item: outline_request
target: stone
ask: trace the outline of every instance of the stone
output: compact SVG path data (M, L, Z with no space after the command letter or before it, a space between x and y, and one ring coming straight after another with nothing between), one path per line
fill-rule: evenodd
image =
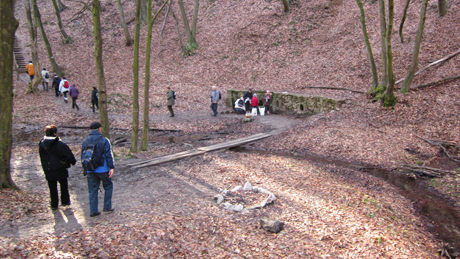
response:
M253 189L251 184L248 182L246 182L243 188L244 191L251 191Z
M253 186L252 189L253 192L257 193L259 191L258 188L259 187Z
M236 192L243 189L243 187L241 186L237 186L230 191L232 192Z
M217 195L213 198L217 200L217 204L221 204L222 203L224 199L223 195L217 194L219 195Z
M276 200L276 196L272 193L270 193L268 197L260 204L262 208L263 207L267 206L267 205L272 203Z
M263 218L259 220L260 227L265 230L272 233L278 233L284 229L284 223L277 220L273 220L265 218Z

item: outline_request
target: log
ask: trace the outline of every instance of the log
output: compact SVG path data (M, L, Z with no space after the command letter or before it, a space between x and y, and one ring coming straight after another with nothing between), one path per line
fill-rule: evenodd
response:
M85 126L81 126L65 125L61 125L57 127L59 128L63 128L80 129L89 129L89 127ZM150 128L149 131L153 131L168 132L181 132L181 130L173 129L166 129ZM115 130L128 131L132 129L129 129L119 128L113 127L115 128L110 128L110 130ZM140 131L142 131L141 127L139 130Z
M452 81L460 78L460 74L458 74L458 75L445 78L438 81L433 82L426 84L419 85L415 87L411 88L412 89L422 89L431 86L435 85Z
M320 87L308 86L304 86L304 88L318 89L322 89L337 90L341 90L355 92L355 93L368 94L365 92L356 90L345 88L329 87L324 87L318 86Z

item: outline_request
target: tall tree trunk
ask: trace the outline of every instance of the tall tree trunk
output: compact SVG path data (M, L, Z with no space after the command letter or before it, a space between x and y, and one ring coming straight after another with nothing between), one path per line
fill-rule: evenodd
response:
M13 54L14 38L15 32L18 26L18 22L14 17L14 6L15 0L0 0L0 52L2 57L0 60L0 97L2 101L0 103L0 135L2 136L0 139L0 190L6 188L17 188L11 177L10 165L12 145L12 123L13 101Z
M125 21L125 17L123 9L121 2L121 0L117 0L117 4L120 14L120 18L121 24L123 28L125 36L126 42L126 46L131 46L133 43L133 41L131 37Z
M31 54L34 67L35 75L33 81L29 83L29 87L27 91L29 93L33 93L38 92L38 88L37 87L39 83L40 83L42 78L41 77L39 61L37 47L37 28L33 21L30 7L30 3L29 0L27 0L27 2L25 5L26 11L26 15L28 23L29 32L31 44Z
M356 2L360 10L361 16L360 21L361 19L361 25L363 33L365 43L367 52L371 67L372 79L372 85L371 90L372 90L376 88L378 84L378 79L376 66L369 39L366 26L365 15L363 4L360 0L356 0Z
M169 4L170 10L172 14L175 21L176 27L178 34L179 41L182 54L185 50L184 46L180 32L179 25L177 17L176 17L171 5L172 1L169 1Z
M53 5L57 19L60 32L63 38L62 41L64 44L73 42L73 39L66 33L62 24L62 22L60 14L61 10L60 10L56 1L57 0L52 0Z
M283 0L284 9L284 13L289 13L290 11L289 4L289 0Z
M150 71L151 49L151 45L153 24L157 16L164 7L169 0L166 0L153 18L152 17L152 0L148 0L148 27L147 42L145 60L145 72L144 95L143 120L143 128L141 142L141 150L143 151L147 150L148 143L149 123L149 99L150 77Z
M62 71L55 61L50 44L47 37L41 20L41 16L37 5L37 0L32 0L34 16L36 24L37 24L40 30L42 38L44 42L47 51L48 57L49 60L54 72L58 74L61 77L65 76L64 75Z
M101 33L100 10L100 0L93 0L92 3L93 28L93 32L95 39L95 59L98 84L99 106L99 110L100 122L102 125L102 133L105 137L110 138L109 131L109 123L107 109L107 97L106 84L104 72L102 53L102 37Z
M389 12L388 19L388 28L386 33L387 35L386 41L387 47L387 52L388 60L387 58L388 65L387 63L388 69L388 86L385 93L384 106L387 107L394 106L395 102L394 90L395 84L395 77L393 71L393 59L392 48L391 37L393 28L394 18L394 0L389 0L389 4L388 8Z
M381 40L381 46L382 68L382 74L381 79L379 85L386 87L388 86L388 61L386 38L386 19L385 4L384 0L379 0L379 18L380 22Z
M141 0L140 19L141 23L145 23L143 22L147 21L148 17L147 2L149 0Z
M443 16L447 13L447 11L446 0L438 0L438 15L442 17Z
M187 18L186 13L183 2L182 0L178 0L179 6L187 37L187 41L184 54L188 55L192 55L194 50L198 49L198 45L195 38L194 39L194 35L196 35L196 20L195 23L195 32L193 32L190 28L190 26ZM198 15L198 9L197 7L194 11L194 18L196 13L196 18ZM199 6L199 0L195 0L195 6Z
M401 88L401 92L404 93L408 92L410 88L410 85L414 77L416 71L418 67L419 59L420 47L422 39L426 17L426 13L428 4L428 0L423 0L420 13L420 17L417 34L416 35L416 39L415 41L411 65Z
M135 26L134 52L133 65L133 99L132 122L132 138L131 143L130 152L134 153L137 152L138 146L138 141L139 119L139 98L138 94L139 86L139 49L140 27L140 18L141 0L137 0L136 3Z
M199 10L199 0L195 0L194 5L194 11L192 19L191 35L193 40L195 43L196 45L196 40L197 22Z
M57 0L59 11L60 12L64 11L65 9L69 9L68 8L67 6L63 4L61 0Z
M400 25L399 33L401 42L402 43L404 42L403 31L403 27L406 19L408 8L409 8L410 0L406 0L405 9L404 7L403 15Z

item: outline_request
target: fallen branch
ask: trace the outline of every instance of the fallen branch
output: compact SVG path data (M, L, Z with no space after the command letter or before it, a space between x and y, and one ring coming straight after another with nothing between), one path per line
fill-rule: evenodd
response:
M411 168L407 167L399 167L396 169L401 169L413 172L423 176L427 176L435 178L439 178L441 177L440 175L436 173L432 173L418 169Z
M458 162L460 163L460 160L454 158L457 158L452 156L451 156L446 147L445 146L449 147L450 146L456 146L456 143L452 141L435 140L431 140L418 136L417 137L427 142L432 145L437 146L438 146L443 149L443 150L447 157L453 161Z
M63 128L80 129L89 129L89 127L85 126L80 126L64 125L60 125L62 126L58 126L58 128ZM171 132L181 132L181 130L173 129L166 129L150 128L149 131L159 131L164 132L168 131ZM113 127L115 128L110 128L110 130L117 130L128 131L132 129L129 129L119 128ZM142 131L141 127L139 130L140 131Z
M366 92L359 91L351 89L345 88L329 87L318 87L308 86L304 86L304 88L321 89L338 90L342 90L354 92L356 93L367 94Z
M427 66L421 69L414 74L414 77L421 73L422 72L430 67L444 62L447 61L452 58L459 54L460 54L460 49L455 52L449 55L444 57L441 59L431 63ZM395 82L395 84L398 84L402 82L406 78L403 78Z
M419 85L415 87L410 88L412 89L422 89L431 86L435 85L452 81L456 79L460 78L460 74L458 75L449 77L442 79L438 81L432 82L427 84Z

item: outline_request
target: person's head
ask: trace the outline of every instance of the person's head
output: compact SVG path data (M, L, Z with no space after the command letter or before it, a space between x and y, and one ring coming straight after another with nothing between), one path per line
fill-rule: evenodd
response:
M252 95L255 97L258 95L255 93Z
M45 130L45 135L48 136L55 136L57 132L57 126L55 125L48 125L47 127L46 125L44 132Z
M270 90L267 90L266 93L269 94L270 94Z
M93 130L98 130L99 132L102 126L101 123L100 123L96 121L96 122L91 123L89 127L89 128Z
M172 88L169 86L165 87L169 90Z
M28 62L31 64L34 62L30 61Z
M212 86L212 90L216 90L218 88L216 86Z
M43 68L43 70L46 70L46 68Z
M252 92L252 90L253 89L249 88L248 92Z
M244 97L243 93L242 95L241 93L240 98L243 99Z
M62 79L66 79L65 75L64 77L63 75Z
M71 84L70 88L71 87L72 88L76 87L75 84Z
M92 87L94 91L95 90L98 88L95 86Z
M57 73L54 73L54 76L57 77L58 76Z

